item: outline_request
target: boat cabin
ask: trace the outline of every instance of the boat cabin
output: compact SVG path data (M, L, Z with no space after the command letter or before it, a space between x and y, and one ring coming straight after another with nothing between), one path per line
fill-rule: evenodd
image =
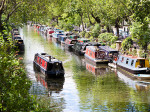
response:
M84 55L86 51L86 47L89 46L100 46L101 44L96 42L92 42L84 43L78 42L74 44L73 49L74 51L80 55Z
M39 71L40 71L44 74L50 76L58 76L56 77L60 76L58 77L64 76L64 69L62 63L62 62L55 58L50 55L49 55L46 53L40 53L42 54L37 53L36 55L35 53L34 62L34 68Z
M59 35L58 38L58 42L62 43L63 45L65 42L65 41L68 37L64 35Z
M103 50L98 47L100 46L87 46L86 48L85 59L90 61L94 63L95 64L104 63L108 63L109 62L107 56L106 57L106 52Z
M78 38L78 40L77 38L78 42L85 43L86 42L90 42L90 40L85 38Z
M65 42L65 46L68 50L72 50L73 45L78 42L76 39L73 39L67 38Z
M78 39L80 37L76 35L70 35L69 37L72 39Z
M99 48L104 50L106 53L107 58L108 56L109 62L113 62L113 60L115 60L118 56L119 52L117 50L113 49L108 46L99 46Z
M150 73L150 70L148 68L150 67L149 64L149 60L144 58L142 58L135 56L121 55L120 55L117 61L117 67L123 68L124 69L134 74L142 73L142 74L146 73L144 74L149 73Z

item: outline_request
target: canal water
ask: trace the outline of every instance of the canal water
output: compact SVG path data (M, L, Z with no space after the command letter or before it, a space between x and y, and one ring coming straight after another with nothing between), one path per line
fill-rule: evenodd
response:
M28 26L23 27L25 28L20 29L20 33L23 38L25 45L25 52L23 55L25 66L27 71L27 75L32 82L32 87L31 85L30 93L36 95L46 97L45 102L50 98L53 98L56 103L60 104L55 108L60 108L59 112L60 111L67 112L95 112L104 111L113 112L134 111L146 112L150 111L150 88L149 84L146 84L142 82L133 81L133 80L127 77L120 71L114 71L110 69L107 65L103 65L95 66L90 63L85 61L84 57L78 56L73 53L66 50L60 45L47 38L43 36L32 27ZM47 78L42 74L33 70L33 62L35 53L40 53L45 52L53 56L62 61L64 66L65 72L65 77L61 79L53 79Z

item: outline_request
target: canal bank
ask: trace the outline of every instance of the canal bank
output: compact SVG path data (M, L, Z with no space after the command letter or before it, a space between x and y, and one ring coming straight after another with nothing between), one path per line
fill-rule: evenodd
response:
M150 93L149 89L140 91L136 88L131 87L125 82L118 77L118 74L110 70L108 66L101 66L95 67L91 63L90 68L94 68L99 71L96 76L93 72L90 72L90 70L86 62L83 57L76 56L75 54L64 49L58 44L50 40L48 41L46 37L43 36L39 33L29 26L26 26L22 29L19 30L24 40L25 46L24 61L29 78L33 83L30 90L30 93L49 98L50 96L54 99L61 104L61 111L68 112L72 111L73 112L86 111L84 112L97 111L149 111L150 107ZM64 62L63 63L65 71L65 80L46 79L44 75L40 73L36 73L33 69L33 62L35 53L45 52ZM132 80L129 82L132 83Z

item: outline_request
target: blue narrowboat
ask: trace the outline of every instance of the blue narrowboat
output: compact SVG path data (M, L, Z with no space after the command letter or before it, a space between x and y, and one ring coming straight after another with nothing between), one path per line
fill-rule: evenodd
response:
M59 35L58 38L58 42L62 44L60 45L64 45L65 43L65 41L68 37L64 35Z
M64 35L63 32L65 31L59 30L54 30L54 33L52 33L52 36L55 42L58 42L58 36L60 35Z
M135 75L139 74L137 75L144 74L149 74L150 76L149 61L150 60L143 58L142 58L135 56L123 55L119 55L119 56L116 62L117 64L117 69L120 68L127 71L128 72L129 72L133 74L137 74Z

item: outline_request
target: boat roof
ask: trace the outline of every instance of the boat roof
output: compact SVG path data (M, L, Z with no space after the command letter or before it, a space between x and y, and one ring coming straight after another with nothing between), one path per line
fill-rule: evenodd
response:
M82 41L83 40L87 40L91 41L89 39L83 38L79 38L77 39Z
M85 43L92 46L97 46L95 45L99 46L102 44L98 42L87 42L89 43Z
M145 61L145 58L137 57L138 56L126 55L120 55L123 57L134 59L144 59Z
M99 47L95 46L87 46L86 48L93 51L94 53L96 50L100 50Z
M113 49L108 46L99 46L99 48L107 51L116 51L119 52L117 50Z
M67 38L67 36L63 35L59 35L62 37Z

